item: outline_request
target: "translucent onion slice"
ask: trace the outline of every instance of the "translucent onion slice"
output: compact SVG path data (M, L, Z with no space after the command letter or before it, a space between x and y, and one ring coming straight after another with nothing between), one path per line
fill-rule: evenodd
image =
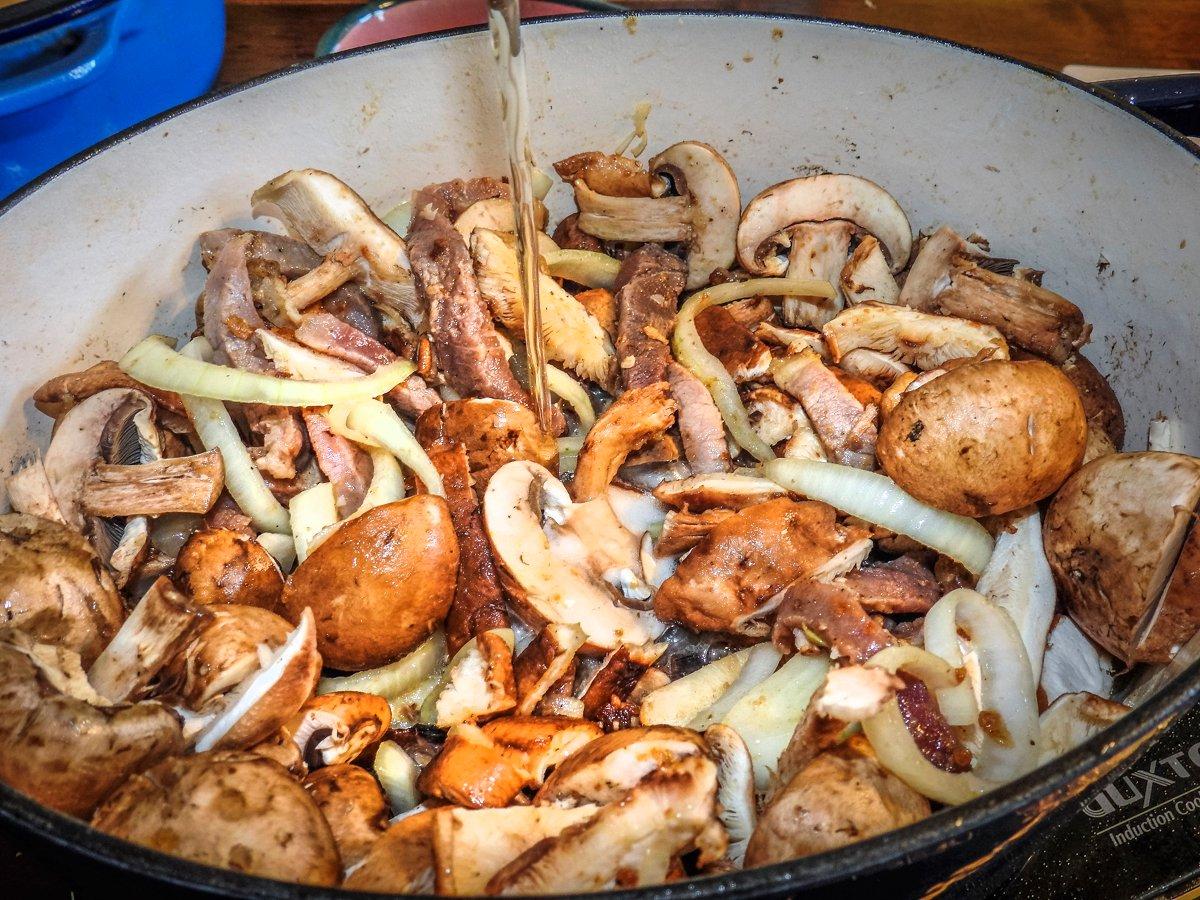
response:
M739 395L736 383L719 360L704 347L694 323L695 317L709 307L755 296L788 296L823 297L831 300L837 295L829 282L816 279L760 278L739 282L732 282L700 290L690 295L678 313L672 342L675 358L701 380L711 393L727 427L739 445L761 461L776 459L773 450L752 429L748 413Z
M416 725L418 711L427 696L440 684L447 657L447 649L444 634L440 629L411 652L397 661L375 669L366 670L346 676L321 678L316 693L325 694L343 691L355 691L374 694L387 699L391 708L393 725L398 728Z
M782 657L781 652L770 643L761 643L751 647L748 659L735 680L723 694L710 706L695 716L688 727L701 732L711 725L722 721L726 715L735 705L774 673Z
M257 536L257 540L274 559L284 574L290 572L296 562L296 553L294 539L289 535L279 534L271 532L263 532Z
M386 796L391 814L395 816L409 811L418 804L420 797L416 784L421 771L411 757L395 741L383 741L378 746L373 764L374 773Z
M642 701L640 719L644 725L664 725L685 726L724 694L737 679L749 658L751 648L746 648L707 664L695 671L650 692Z
M411 199L406 199L398 204L381 217L383 222L398 235L403 237L407 232L411 223L413 212L413 205Z
M934 508L909 495L884 475L828 462L776 459L763 465L763 475L791 492L825 502L847 514L911 538L959 562L977 576L988 563L993 551L993 540L986 530L975 520Z
M566 249L551 252L543 256L548 271L551 276L565 279L592 288L602 288L610 290L614 287L620 264L618 260L603 253L593 251Z
M557 439L559 458L559 472L564 475L574 473L580 452L586 435L568 435Z
M376 400L364 400L350 408L347 418L348 427L375 441L391 453L420 479L428 492L444 498L445 492L440 475L413 434L394 410L384 403Z
M181 393L181 399L202 444L206 450L218 449L221 453L225 471L225 486L243 513L249 517L257 530L290 536L291 531L288 513L272 494L251 457L223 403L218 400L203 398ZM179 355L183 358L202 362L211 352L211 346L203 337L197 337L182 349Z
M297 561L301 565L318 543L321 535L338 521L335 497L332 483L323 482L293 496L288 507L290 516Z
M867 665L883 669L894 674L900 670L921 679L935 695L940 709L949 724L955 726L976 725L979 710L971 681L961 668L956 668L940 657L922 648L906 644L886 648L870 658Z
M975 689L980 709L980 721L969 744L976 758L974 771L990 780L1005 782L1021 776L1038 764L1039 726L1035 679L1020 632L1006 612L972 589L959 589L947 594L925 614L924 646L954 666L978 672Z
M546 368L547 384L551 392L558 396L570 406L578 419L582 430L587 432L595 422L596 418L591 399L582 385L565 371L547 363Z
M381 396L410 376L416 367L406 360L398 360L362 377L331 382L301 381L248 372L208 362L176 352L162 336L152 335L131 349L118 364L121 370L136 380L148 386L185 395L232 402L257 403L279 406L320 406Z
M359 515L372 508L403 499L406 493L402 471L399 462L390 452L381 448L368 447L368 451L373 465L373 472L371 481L362 503L354 514Z

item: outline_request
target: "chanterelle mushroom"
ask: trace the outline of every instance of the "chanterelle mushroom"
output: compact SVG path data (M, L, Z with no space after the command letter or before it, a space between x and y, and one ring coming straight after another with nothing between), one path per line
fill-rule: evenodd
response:
M983 264L989 257L944 226L923 245L907 277L900 298L901 303L925 312L964 318L995 327L1012 343L1061 364L1088 340L1091 331L1078 307L1059 295L1028 280L1000 274Z
M907 218L897 202L882 188L867 179L848 174L822 174L789 180L768 188L751 200L743 212L737 232L737 257L743 268L756 275L783 275L786 265L776 254L790 243L784 232L792 225L809 222L847 221L877 238L887 252L892 272L903 270L911 252L912 234Z
M333 836L315 801L280 764L249 753L211 752L166 760L142 775L131 776L95 813L91 824L103 832L158 850L210 865L217 865L265 877L317 885L333 885L340 879L341 865Z
M0 780L52 808L75 815L86 815L127 776L184 749L179 719L169 708L153 700L131 705L112 705L91 688L80 664L80 657L71 650L35 642L20 632L10 632L0 640Z
M625 392L602 414L588 434L579 455L572 487L573 495L580 502L599 496L609 485L628 456L645 443L666 431L674 421L677 404L670 396L668 382L663 381Z
M646 643L662 628L653 618L622 607L616 601L620 593L604 580L557 557L544 527L553 532L555 524L553 517L565 506L566 490L547 470L530 462L514 461L501 468L491 479L483 500L484 523L504 586L520 614L531 624L574 624L582 628L591 647L607 650L615 649L621 642Z

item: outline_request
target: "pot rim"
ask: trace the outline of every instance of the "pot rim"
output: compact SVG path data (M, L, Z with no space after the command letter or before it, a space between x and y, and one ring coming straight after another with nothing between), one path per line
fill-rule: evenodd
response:
M674 900L710 896L742 898L820 887L852 876L861 877L901 864L911 864L953 847L957 839L1016 812L1025 811L1024 823L1014 837L1002 842L988 858L1032 828L1043 815L1092 782L1088 776L1102 765L1121 761L1167 728L1175 717L1200 699L1200 659L1114 725L1068 753L969 803L943 810L915 824L826 853L774 865L640 889L604 892L617 900ZM258 898L350 896L340 888L311 887L244 874L171 856L95 831L85 822L51 810L0 782L0 819L60 846L125 871L196 890ZM746 12L656 10L618 13L590 13L542 18L525 24L530 29L577 21L651 17L730 18L810 24L893 36L939 45L1037 73L1128 113L1200 161L1200 146L1108 91L1034 64L953 41L895 28L798 15ZM308 60L190 101L123 131L66 160L0 202L0 228L6 214L50 182L106 150L189 111L297 72L366 54L388 52L402 46L486 31L477 26L407 37Z

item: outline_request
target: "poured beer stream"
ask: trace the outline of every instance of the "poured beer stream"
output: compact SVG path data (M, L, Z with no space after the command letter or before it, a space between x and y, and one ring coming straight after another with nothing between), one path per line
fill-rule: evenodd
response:
M551 408L547 385L539 290L539 255L532 182L534 167L529 131L529 108L524 57L520 29L519 0L488 0L488 17L499 88L501 110L511 177L511 190L516 228L517 254L520 271L529 386L542 430L549 431Z

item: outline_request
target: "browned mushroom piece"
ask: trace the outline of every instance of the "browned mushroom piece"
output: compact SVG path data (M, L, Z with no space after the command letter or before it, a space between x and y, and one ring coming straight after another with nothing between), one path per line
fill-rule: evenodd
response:
M312 772L324 766L336 766L353 762L381 740L391 724L391 714L387 699L377 695L352 691L339 691L311 697L284 726L301 752L307 768Z
M52 809L84 817L126 777L185 749L178 716L158 701L113 705L90 686L76 652L62 647L39 644L20 631L6 632L0 640L0 780Z
M687 552L698 544L720 523L734 514L732 509L713 508L699 512L692 512L688 510L670 510L665 517L661 534L655 545L655 552L662 557Z
M745 861L747 866L771 864L831 850L919 821L930 814L929 801L881 767L865 738L856 734L844 743L819 755L798 772L764 809L748 845Z
M263 740L247 748L247 752L267 758L283 766L289 773L298 778L302 778L309 773L300 749L285 726Z
M757 386L745 392L743 398L754 431L762 441L775 449L777 455L790 459L807 459L824 462L828 457L817 433L799 401L775 387Z
M582 690L580 698L583 705L583 714L587 719L598 722L607 732L639 724L637 703L631 701L631 696L643 675L657 660L665 648L662 644L640 647L626 644L619 647L608 657Z
M341 867L337 848L330 828L311 796L281 765L253 754L222 751L168 759L143 774L133 775L95 812L91 825L108 834L193 861L228 868L259 876L316 885L333 885L340 879Z
M427 493L376 507L346 522L319 544L288 578L279 604L290 621L297 622L305 609L311 609L317 621L318 647L327 665L352 672L389 663L421 643L445 617L454 596L459 552L446 501ZM397 596L406 598L402 606L396 605Z
M573 498L580 503L596 497L605 491L630 453L669 428L674 421L677 404L670 396L668 382L662 381L627 391L608 407L588 433L578 457L572 491Z
M347 764L337 764L325 767L306 776L302 782L328 824L338 851L343 869L351 870L365 859L371 848L388 829L388 809L386 800L378 783L370 773L359 767Z
M636 159L619 155L611 155L596 151L587 151L570 156L553 164L554 169L561 179L569 185L580 179L592 190L603 195L618 197L651 197L651 185L649 173Z
M208 528L195 532L182 547L177 557L173 577L180 589L195 602L202 605L225 604L240 604L274 611L278 605L284 583L284 577L277 563L257 540L233 530L222 528Z
M713 473L664 482L653 490L653 496L671 509L699 512L716 508L738 510L784 496L787 492L769 479L730 473Z
M553 239L557 245L563 249L571 249L584 250L592 252L604 252L604 246L602 241L580 229L578 222L580 213L576 212L567 216L558 223L553 234ZM608 329L611 335L614 329Z
M789 296L784 298L782 306L782 320L789 326L820 327L835 316L845 301L841 293L840 276L847 262L851 241L858 228L853 222L836 219L828 221L806 222L791 226L784 231L789 246L786 276L793 278L815 279L832 283L838 295L832 304L826 298Z
M722 305L738 324L754 333L758 326L772 321L775 314L774 306L769 298L763 297L752 297Z
M510 401L485 398L472 398L449 402L429 410L418 419L416 433L418 441L427 449L441 445L462 444L466 449L471 476L476 492L482 495L492 474L503 465L514 460L529 460L556 472L558 464L558 448L553 438L541 430L533 413L525 407Z
M79 403L100 392L112 389L130 389L143 392L154 400L165 425L181 433L190 432L190 424L181 400L177 393L148 388L121 371L116 362L107 360L98 363L85 370L60 375L46 382L33 393L33 401L36 408L47 416L58 419Z
M115 634L125 618L124 608L111 578L85 539L77 532L66 525L28 515L8 514L0 516L0 598L6 624L23 630L40 642L60 645L79 653L85 666L90 666Z
M838 281L838 286L848 305L869 301L893 304L899 301L900 289L892 273L881 244L873 235L865 235L852 253L842 269Z
M519 758L508 754L477 727L469 725L460 725L451 729L440 752L423 770L417 783L422 794L468 808L503 807L511 803L528 782L527 773L521 768Z
M1104 435L1115 453L1122 451L1125 434L1125 421L1120 403L1108 381L1082 353L1077 352L1066 359L1061 365L1061 369L1078 391L1089 426L1089 433L1097 430Z
M347 875L343 887L352 890L402 894L432 894L435 886L435 865L432 845L434 824L437 813L433 810L426 810L401 818L391 825L383 835L372 844L361 864Z
M875 447L878 436L878 408L873 404L863 404L833 371L828 368L814 351L806 348L775 361L770 370L777 385L800 402L824 449L833 461L858 468L870 469L874 467Z
M710 393L701 380L683 366L673 361L666 370L672 396L678 405L677 421L688 465L693 473L700 474L729 471L732 465L723 419Z
M998 359L1009 359L1008 343L996 328L973 320L925 313L905 306L865 302L841 312L823 327L822 331L832 362L837 363L856 350L867 349L886 355L895 361L924 370L935 368L950 360L976 357Z
M907 277L900 298L901 303L925 312L967 319L996 327L1011 343L1062 364L1087 341L1091 330L1078 307L1059 295L1028 280L998 273L987 266L988 257L967 243L949 228L943 227L923 245Z
M578 751L602 735L601 728L593 722L560 716L529 716L514 715L495 719L482 727L483 734L527 775L526 787L539 788L550 774Z
M696 630L766 634L766 624L755 621L774 609L773 597L798 578L833 577L856 566L871 548L864 529L838 524L834 509L822 503L797 502L781 498L746 508L717 524L680 564L675 573L662 584L654 598L654 609L660 620L680 622Z
M538 634L514 659L514 677L518 702L513 714L519 716L532 714L553 686L569 675L573 675L575 655L585 642L586 638L582 630L573 625L551 623L544 626Z
M593 288L578 292L573 297L596 319L607 334L613 339L617 337L619 313L616 296L609 290L605 288Z
M725 307L716 304L704 310L693 319L697 332L706 350L718 359L736 382L741 383L758 379L766 375L772 359L770 349L737 321Z
M621 265L614 287L619 313L615 346L620 380L626 390L642 388L664 381L671 356L668 342L674 323L678 300L686 282L686 268L680 259L655 244L647 244L627 256Z

